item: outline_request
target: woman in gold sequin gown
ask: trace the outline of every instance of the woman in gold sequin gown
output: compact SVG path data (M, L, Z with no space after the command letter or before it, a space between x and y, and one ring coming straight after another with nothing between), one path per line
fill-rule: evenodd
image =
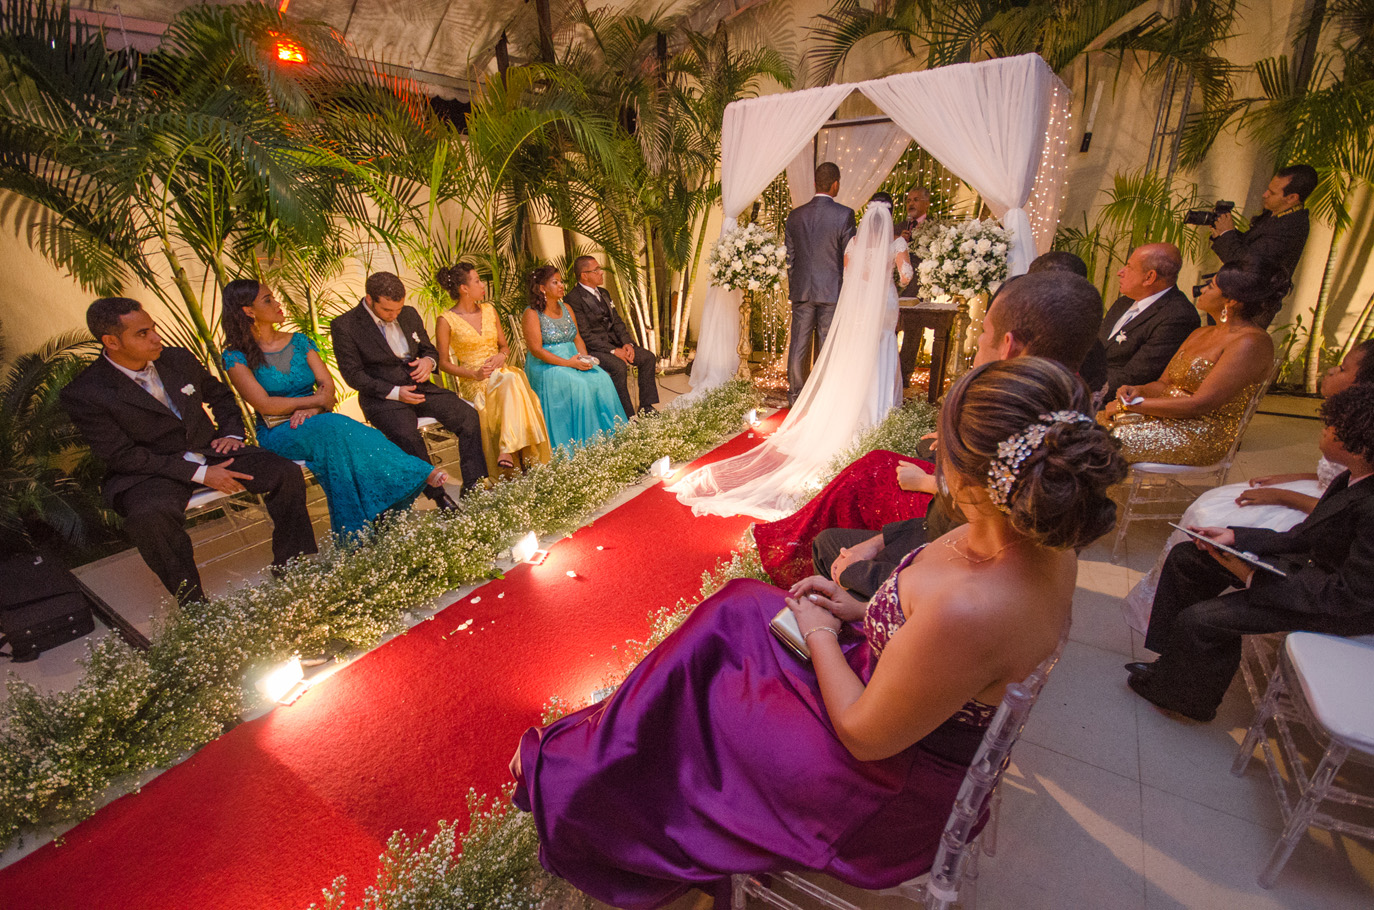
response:
M440 370L458 378L460 394L479 411L484 451L489 471L495 476L499 469L515 469L517 456L524 465L549 462L551 455L549 437L539 401L521 369L506 365L509 347L498 315L492 306L483 302L487 288L473 265L462 261L453 267L441 268L435 278L456 303L442 314L435 328Z
M1252 261L1226 265L1202 288L1196 306L1217 323L1196 329L1176 352L1159 380L1140 386L1123 386L1098 417L1121 442L1124 456L1131 462L1158 462L1188 465L1206 465L1222 460L1240 430L1240 421L1246 406L1273 369L1274 351L1272 340L1260 323L1266 313L1273 313L1290 285L1287 276L1277 267Z

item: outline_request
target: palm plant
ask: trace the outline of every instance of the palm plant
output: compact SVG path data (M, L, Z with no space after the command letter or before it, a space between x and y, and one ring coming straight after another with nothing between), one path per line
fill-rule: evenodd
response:
M559 66L579 79L575 102L615 120L622 132L626 180L606 180L604 175L585 172L578 176L592 183L598 211L594 222L618 241L605 249L613 264L619 299L629 305L644 346L677 362L685 337L686 301L703 250L707 217L720 192L716 175L725 105L754 93L765 75L790 86L791 71L776 50L733 44L724 26L709 35L694 31L683 20L659 16L647 18L598 12L581 14L575 24L590 39L568 44ZM581 226L563 225L586 233Z
M1214 28L1202 29L1196 11L1220 14L1228 22L1235 2L1184 4L1177 18L1165 18L1155 13L1141 15L1137 0L973 0L889 0L866 7L857 0L838 0L819 19L821 24L813 29L817 44L811 55L816 74L822 82L833 82L840 67L861 43L874 39L895 44L909 57L920 59L924 68L1038 52L1057 73L1089 51L1109 47L1117 52L1135 49L1166 53L1171 39L1209 46L1221 36ZM1187 35L1177 24L1188 18Z
M53 216L33 227L37 247L95 294L117 294L132 278L160 298L173 314L172 337L217 364L214 330L217 290L234 272L255 272L257 257L285 246L315 246L331 231L330 213L357 167L313 140L305 123L313 113L305 84L313 74L343 60L343 47L324 26L287 21L273 6L259 3L233 7L197 6L175 16L156 52L141 59L108 51L100 34L71 20L67 8L41 0L23 0L0 9L0 133L5 151L0 156L0 185L44 205ZM289 33L308 52L313 67L297 72L278 65L271 52L279 36Z
M1149 242L1168 242L1178 246L1185 260L1198 261L1208 248L1200 233L1183 225L1183 216L1188 210L1199 207L1201 198L1196 185L1184 184L1181 188L1158 175L1144 171L1114 174L1112 187L1107 192L1107 199L1090 223L1085 212L1082 227L1063 226L1057 231L1054 248L1075 253L1088 264L1090 278L1097 283L1104 297L1108 298L1116 267L1125 261L1132 247Z
M60 390L87 365L97 346L81 333L69 333L50 340L38 350L16 357L0 375L0 552L34 548L53 535L78 547L89 542L91 531L110 519L98 498L98 468L58 401ZM3 356L3 341L0 337L0 360Z

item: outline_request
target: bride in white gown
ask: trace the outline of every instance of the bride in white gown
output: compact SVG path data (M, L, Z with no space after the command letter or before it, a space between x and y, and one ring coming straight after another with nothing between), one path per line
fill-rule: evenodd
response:
M844 277L831 328L811 374L783 424L768 440L751 452L698 469L668 488L696 514L730 515L745 514L764 520L775 520L791 513L799 502L816 491L819 476L862 430L881 421L901 400L896 334L899 301L892 270L899 270L903 284L913 275L904 238L894 236L890 196L878 193L868 205L858 230L847 251Z

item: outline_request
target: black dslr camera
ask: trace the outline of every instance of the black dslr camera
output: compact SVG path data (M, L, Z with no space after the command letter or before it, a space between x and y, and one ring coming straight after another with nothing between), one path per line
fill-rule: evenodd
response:
M1235 207L1235 203L1231 201L1218 200L1212 210L1202 209L1188 211L1183 220L1184 225L1198 225L1213 226L1219 215L1230 213Z

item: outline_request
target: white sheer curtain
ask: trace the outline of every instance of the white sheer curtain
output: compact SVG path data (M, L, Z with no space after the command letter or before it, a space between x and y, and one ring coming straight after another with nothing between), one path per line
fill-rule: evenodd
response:
M835 85L731 103L724 114L722 150L722 204L725 215L723 230L733 229L738 215L785 166L797 167L821 125L851 90L860 90L893 120L893 140L883 151L895 161L905 147L900 134L906 134L981 195L1013 235L1009 257L1011 275L1022 274L1038 251L1048 249L1058 222L1069 124L1070 92L1037 54L897 75L867 83ZM692 392L677 399L684 402L731 379L739 366L737 351L741 293L709 287L699 328L697 353L691 374ZM846 179L842 163L841 199L856 208L847 191L861 204L886 175L886 169L872 186L864 186L865 171L856 161ZM879 140L876 132L861 143L874 158ZM803 176L789 179L794 186L811 183Z
M855 85L899 126L950 171L979 192L1013 237L1009 253L1010 274L1023 274L1035 255L1034 233L1026 209L1040 164L1050 109L1051 86L1058 79L1039 55L1032 54L899 75Z
M854 87L840 84L731 103L726 109L723 122L721 179L724 220L721 234L736 227L736 218L813 138L821 125ZM738 369L739 311L743 297L739 291L726 291L713 285L708 290L702 313L695 358L690 377L692 393L677 400L686 400L730 380Z
M813 196L815 166L825 160L836 164L841 172L840 190L836 201L857 211L863 207L888 176L910 144L910 137L893 122L880 122L830 127L821 130L810 148L805 147L787 167L789 187L794 207L808 202Z

